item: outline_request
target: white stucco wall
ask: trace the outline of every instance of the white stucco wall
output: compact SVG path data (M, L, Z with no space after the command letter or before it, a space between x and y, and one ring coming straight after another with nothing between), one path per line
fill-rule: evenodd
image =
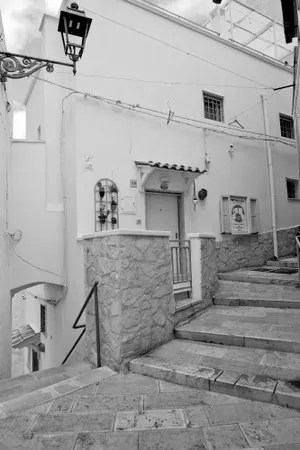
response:
M9 224L8 205L9 159L11 140L11 129L12 119L7 111L7 102L9 99L9 91L4 83L0 83L0 256L0 349L0 380L10 377L11 373L11 307L10 284L10 271L9 267L10 263L9 244L10 239L7 233ZM2 37L2 46L5 50L5 37L2 23L1 10L0 12L0 33Z
M11 152L11 175L10 202L10 232L15 234L17 241L12 241L11 287L13 291L24 288L29 285L46 282L57 284L63 284L63 261L62 212L48 211L46 203L46 142L13 141Z
M112 178L120 189L120 198L131 195L137 206L136 215L120 215L120 228L145 228L145 215L144 194L129 187L129 180L140 178L134 160L150 160L195 166L205 169L204 156L206 150L212 161L207 167L208 173L196 181L197 190L204 188L208 190L207 200L198 204L195 213L192 202L192 191L185 198L185 232L211 233L220 238L219 200L221 195L239 195L257 197L259 202L260 231L269 231L271 227L270 206L265 143L207 131L205 144L203 128L194 128L164 121L132 111L126 111L91 98L57 87L55 83L87 93L99 95L166 112L170 109L178 115L202 121L200 125L208 128L220 124L204 119L202 90L224 96L225 124L236 117L247 130L264 133L261 96L267 85L267 94L271 96L273 92L271 88L292 83L292 72L283 65L268 62L158 16L121 0L90 0L89 9L198 56L194 58L88 12L94 19L83 58L78 65L78 75L74 78L71 69L57 67L53 75L43 72L42 76L51 83L41 82L45 107L43 136L47 144L40 144L44 156L36 166L43 168L40 180L45 182L45 202L48 211L62 210L65 202L65 265L59 268L67 275L68 291L64 300L53 310L54 327L48 351L53 364L59 364L79 334L70 328L84 301L82 244L75 238L94 231L94 185L101 178ZM298 202L287 202L284 178L298 176L297 151L283 144L272 144L278 228L299 225ZM274 94L267 102L270 134L280 137L279 113L291 114L291 89ZM57 32L57 22L52 18L46 17L42 28L44 57L65 61L60 36ZM39 119L34 112L40 108L41 97L33 92L28 109L28 130L35 129ZM84 159L86 155L93 156L93 171L84 171ZM62 229L51 224L49 235L62 237ZM111 77L168 82L162 83L125 81ZM261 86L229 72L230 69L258 82ZM64 261L61 244L53 253ZM48 267L52 267L52 256L48 254L43 258ZM228 126L226 132L236 134L237 129ZM231 156L228 152L230 145L234 145L235 153ZM226 67L228 72L218 68L214 64ZM182 83L167 84L171 81Z

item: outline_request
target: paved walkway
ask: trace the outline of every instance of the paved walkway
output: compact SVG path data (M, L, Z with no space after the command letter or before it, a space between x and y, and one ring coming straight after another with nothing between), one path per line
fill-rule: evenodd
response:
M0 450L11 450L97 450L224 450L251 449L280 450L300 450L300 412L282 408L272 405L249 401L210 392L192 389L139 375L129 374L114 376L26 412L10 418L0 420Z

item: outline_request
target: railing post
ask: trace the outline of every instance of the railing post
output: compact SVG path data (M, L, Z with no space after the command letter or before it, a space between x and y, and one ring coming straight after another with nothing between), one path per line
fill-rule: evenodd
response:
M97 366L98 368L101 367L101 361L100 342L100 338L99 319L99 315L98 296L98 286L99 285L95 284L94 289L94 297L95 313L95 317L96 337L96 341L97 361Z

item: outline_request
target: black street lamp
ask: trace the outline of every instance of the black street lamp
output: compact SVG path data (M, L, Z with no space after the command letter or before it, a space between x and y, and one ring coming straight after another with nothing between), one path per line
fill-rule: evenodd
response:
M79 10L79 7L77 3L72 3L70 6L61 11L58 29L62 36L62 39L66 55L73 61L74 65L74 73L76 73L76 62L82 57L84 50L86 41L89 31L91 25L92 19L88 18L83 10ZM70 36L73 36L73 41L75 42L70 41Z
M18 79L28 77L37 71L45 67L48 72L52 73L54 70L54 65L61 65L73 68L74 75L76 75L76 64L83 54L92 19L88 18L84 11L80 11L77 3L73 3L68 7L61 11L59 22L58 30L62 35L63 42L65 53L71 59L72 64L63 62L10 53L8 52L0 52L0 82L6 82L7 78ZM74 42L70 42L70 36L74 36ZM79 37L80 43L77 43Z

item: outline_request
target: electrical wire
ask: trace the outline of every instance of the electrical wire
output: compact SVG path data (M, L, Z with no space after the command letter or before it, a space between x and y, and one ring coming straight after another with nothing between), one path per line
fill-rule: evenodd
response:
M93 78L105 79L119 81L138 82L140 83L159 84L175 86L180 86L203 87L214 87L235 88L252 89L261 90L261 87L249 86L235 85L213 84L187 83L179 81L150 80L139 79L120 77L107 76L103 75L85 74L77 72L77 76ZM62 74L66 75L73 76L73 74L66 72L57 72L56 70L55 74ZM267 90L272 90L274 89L268 86Z
M146 33L136 29L117 21L95 12L85 7L85 10L109 22L113 23L131 31L148 38L175 50L189 56L218 68L227 72L233 74L250 82L256 84L262 88L270 88L270 86L266 86L254 80L229 69L225 68L225 67L201 57L200 56L182 49L160 39L150 35Z
M266 135L263 133L259 133L247 130L240 130L240 132L249 133L250 136L234 134L228 131L228 126L220 124L214 124L214 128L210 128L210 125L203 121L180 116L174 115L171 121L172 122L200 129L206 129L212 132L232 136L238 138L250 140L268 141L280 143L296 148L296 145L287 142L275 136L270 135ZM69 87L38 77L35 77L42 81L78 94L80 94L108 104L112 106L136 112L158 118L166 121L170 113L143 107L138 104L131 104L117 100L107 98L97 95L75 90ZM194 124L202 124L200 126Z
M33 264L22 257L16 252L14 248L13 249L13 253L21 260L28 265L43 272L48 273L57 277L61 278L62 277L58 274L41 268Z
M255 103L255 104L248 108L244 110L230 119L228 121L229 124L230 122L238 117L239 117L247 112L251 111L253 109L259 105L260 103L261 105L261 100ZM266 99L268 100L279 92L280 91L277 91L273 93Z

